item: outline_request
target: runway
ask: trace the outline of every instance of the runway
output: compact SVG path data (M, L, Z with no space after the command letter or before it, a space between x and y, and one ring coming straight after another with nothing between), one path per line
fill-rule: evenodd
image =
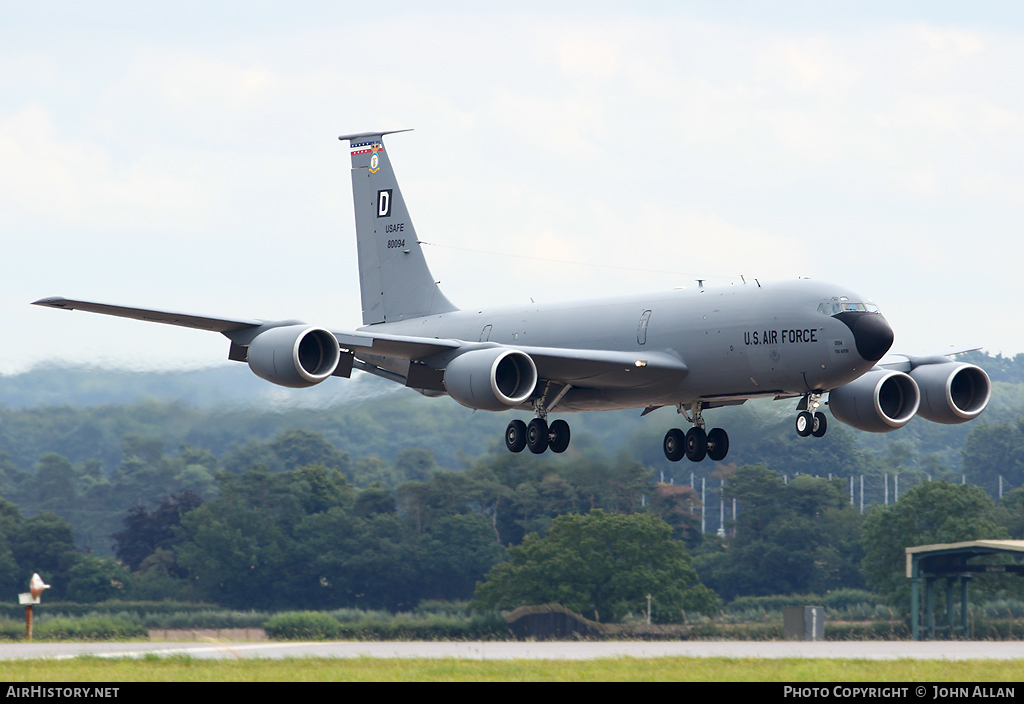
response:
M0 660L29 659L63 659L86 655L101 657L140 657L150 653L164 656L183 655L205 659L260 658L447 658L484 660L536 659L549 660L580 660L623 657L827 658L881 660L911 659L928 660L1024 659L1024 642L960 641L919 642L905 641L829 641L816 643L783 641L754 642L724 641L688 641L684 642L399 642L195 643L17 643L0 645Z

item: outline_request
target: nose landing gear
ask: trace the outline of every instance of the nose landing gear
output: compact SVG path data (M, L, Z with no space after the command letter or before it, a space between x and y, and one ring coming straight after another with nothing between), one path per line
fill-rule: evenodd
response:
M674 462L681 460L684 455L691 461L699 462L708 457L717 462L724 459L729 449L729 440L726 431L719 427L706 432L700 401L693 405L693 418L689 416L683 404L677 404L677 411L693 424L692 428L684 434L682 430L674 428L667 431L663 444L663 448L667 459Z

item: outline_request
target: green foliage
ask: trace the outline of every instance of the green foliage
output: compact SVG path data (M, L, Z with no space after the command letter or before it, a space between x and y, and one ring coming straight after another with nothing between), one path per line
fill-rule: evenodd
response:
M889 507L876 507L868 514L864 523L862 540L865 552L863 570L871 586L891 604L905 610L909 604L910 586L905 574L905 547L983 539L998 539L1006 537L1006 530L991 519L993 503L981 488L936 481L918 485L902 496L899 502ZM981 595L976 584L985 581L981 575L972 589L975 596Z
M157 551L168 552L180 542L179 530L182 516L200 505L203 499L197 494L188 490L181 493L164 497L159 500L155 509L150 512L142 504L129 509L123 521L124 529L112 535L115 553L131 570L139 570L143 562ZM167 570L174 572L176 566L170 565Z
M121 641L131 639L148 638L148 630L143 626L128 620L106 616L81 618L38 617L33 624L33 640L46 641ZM0 640L24 640L25 632L25 621L6 620L0 620Z
M307 641L338 640L341 633L341 627L338 621L327 613L304 611L297 611L278 614L268 619L264 625L264 629L270 638L278 640L302 640Z
M130 592L130 573L126 568L110 558L101 558L88 554L69 570L66 596L69 600L84 603L97 602L116 598Z
M965 442L963 453L963 470L972 483L977 484L993 495L998 491L998 480L1001 475L1007 487L1018 487L1024 484L1024 415L1011 422L990 424L983 420L975 424Z
M741 508L735 522L735 535L723 541L707 540L696 552L696 566L706 584L727 600L742 595L756 596L793 593L824 592L844 587L859 587L863 583L858 570L861 556L860 537L861 516L850 504L841 482L801 475L785 483L777 473L759 465L739 467L726 481L726 498L736 498Z
M596 509L585 515L569 514L554 519L546 537L530 533L521 545L509 549L510 560L496 565L487 575L486 582L477 585L475 604L482 609L512 609L519 606L557 603L599 621L619 620L627 613L646 609L646 594L653 595L656 618L662 621L681 620L683 611L713 611L716 601L714 594L700 583L683 545L671 539L671 527L656 517L642 514L616 515Z
M22 576L20 582L25 585L33 573L39 573L43 580L53 587L46 595L57 600L63 597L69 581L71 569L81 560L81 555L75 550L72 526L65 520L51 512L42 512L19 523L9 538L12 552Z
M993 519L1005 528L1010 538L1018 540L1024 539L1024 486L1005 493L999 504L992 514Z

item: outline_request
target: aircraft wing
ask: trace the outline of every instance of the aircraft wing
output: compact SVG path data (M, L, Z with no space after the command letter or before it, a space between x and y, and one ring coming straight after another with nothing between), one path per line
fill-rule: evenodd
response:
M888 354L879 361L876 366L890 370L907 372L922 363L934 363L936 357L948 357L982 349L982 346L951 346L949 347L918 354ZM932 360L927 362L923 360Z
M684 363L668 353L652 351L642 353L601 350L516 346L534 360L540 378L586 388L615 388L654 385L682 379L689 371ZM132 307L48 296L32 304L67 310L79 310L113 316L218 332L240 345L247 345L259 333L270 328L304 324L298 320L269 321L256 319L212 317L172 311ZM370 355L413 361L423 360L435 356L450 356L462 347L495 347L494 343L468 343L464 341L358 331L332 331L340 346L359 355Z
M536 365L539 378L547 380L568 383L575 387L592 388L603 388L640 387L682 380L688 372L687 366L677 358L665 352L652 351L643 353L600 350L530 347L515 347L530 356Z
M299 320L287 320L271 321L256 319L211 317L165 310L130 307L89 301L74 300L61 297L46 297L32 304L67 310L78 310L132 319L173 325L222 333L237 344L246 345L258 334L270 328L305 324ZM361 352L404 359L416 359L460 347L460 343L454 341L391 335L380 335L357 331L331 331L337 339L341 347L356 352Z
M34 302L32 304L67 310L79 310L126 318L155 322L224 333L239 331L264 325L266 321L246 319L222 318L214 318L161 310L135 308L101 303L68 299L60 297L47 297Z

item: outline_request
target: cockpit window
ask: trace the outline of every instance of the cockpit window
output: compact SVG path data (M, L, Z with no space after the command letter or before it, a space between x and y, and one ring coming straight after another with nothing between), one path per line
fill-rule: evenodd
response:
M870 303L850 302L845 296L842 299L821 303L817 309L820 313L831 316L844 312L869 312L878 313L880 309L875 305Z

